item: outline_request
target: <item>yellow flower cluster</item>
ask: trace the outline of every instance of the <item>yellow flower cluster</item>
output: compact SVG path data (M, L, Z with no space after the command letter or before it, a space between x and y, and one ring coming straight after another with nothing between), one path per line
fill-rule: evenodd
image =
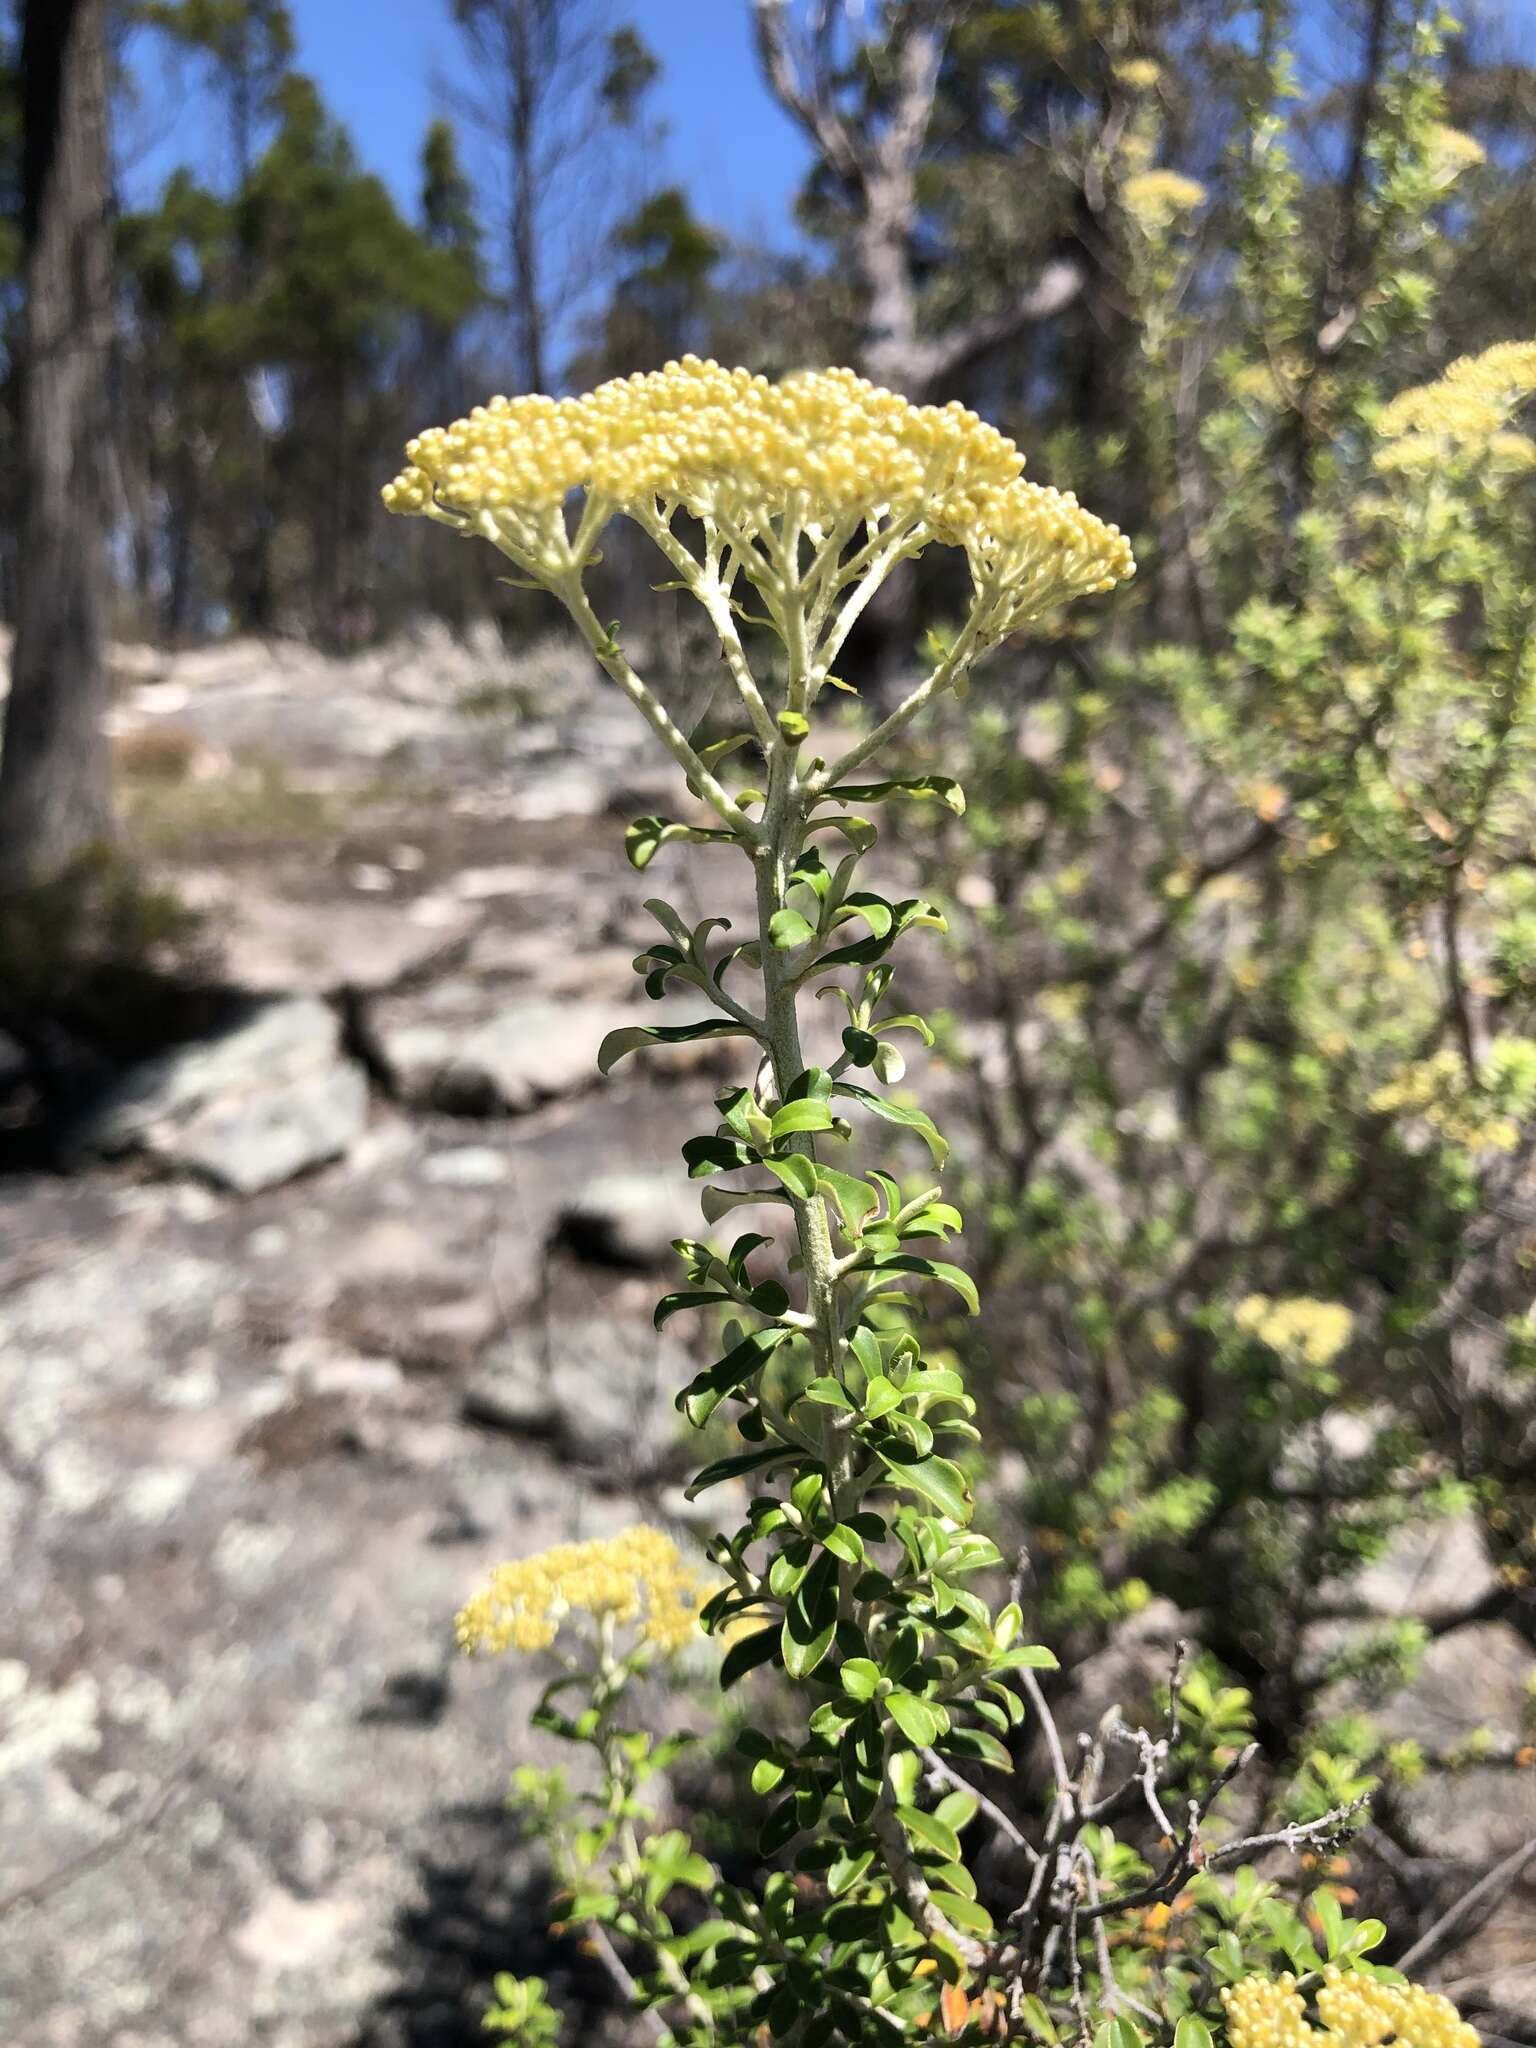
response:
M1430 153L1432 166L1437 175L1447 182L1486 161L1486 151L1475 138L1448 124L1441 123L1434 126L1430 138Z
M1160 83L1162 75L1161 67L1155 60L1148 58L1128 58L1114 65L1114 75L1118 81L1134 91L1150 91Z
M1508 426L1513 413L1536 392L1536 342L1508 342L1453 362L1438 381L1404 391L1383 409L1376 423L1382 445L1375 456L1376 468L1385 471L1425 469L1459 456L1487 459L1504 471L1536 468L1536 443Z
M1536 392L1536 341L1526 340L1496 344L1474 356L1459 357L1445 370L1443 382L1452 388L1472 391L1510 405Z
M634 1628L636 1639L669 1654L683 1648L697 1634L699 1607L709 1591L682 1558L670 1536L641 1524L612 1538L560 1545L526 1559L496 1567L486 1587L467 1602L456 1618L456 1637L461 1650L496 1655L512 1649L531 1653L551 1646L568 1615L584 1613Z
M1477 2048L1479 2037L1445 1997L1412 1984L1394 1985L1329 1967L1315 1999L1320 2029L1307 2021L1305 2003L1290 1972L1275 1979L1248 1977L1221 1992L1231 2048L1388 2048Z
M1134 571L1129 547L1117 530L1082 510L1074 498L1023 482L1017 445L959 403L920 407L843 369L798 373L778 382L689 356L659 371L611 381L579 399L495 398L450 427L429 429L407 444L408 466L382 493L390 511L432 516L496 541L539 577L564 576L579 564L601 524L614 513L665 520L678 508L712 522L739 553L777 529L850 539L862 524L902 521L914 526L914 549L927 537L969 548L1017 592L1027 584L1051 603L1110 587ZM567 540L563 504L578 489L587 495L576 548Z
M983 485L967 493L955 492L930 517L937 539L967 550L976 587L988 597L987 638L1001 639L1070 597L1109 590L1135 572L1130 546L1117 529L1082 511L1074 495L1018 478L1006 485Z
M1369 1107L1376 1112L1415 1115L1447 1141L1470 1150L1490 1149L1511 1152L1519 1145L1520 1121L1477 1096L1469 1087L1465 1065L1458 1051L1445 1047L1429 1057L1405 1064L1371 1095Z
M1386 406L1378 418L1378 433L1390 438L1409 433L1430 433L1466 442L1493 433L1504 424L1505 415L1502 407L1473 389L1455 387L1446 380L1406 390Z
M1353 1313L1343 1305L1303 1297L1276 1299L1256 1293L1244 1299L1234 1312L1237 1327L1278 1353L1322 1370L1332 1363L1349 1343L1354 1327Z
M1139 172L1125 180L1120 195L1125 208L1140 225L1148 229L1166 227L1180 215L1197 209L1207 198L1206 188L1198 181L1170 169L1154 168Z

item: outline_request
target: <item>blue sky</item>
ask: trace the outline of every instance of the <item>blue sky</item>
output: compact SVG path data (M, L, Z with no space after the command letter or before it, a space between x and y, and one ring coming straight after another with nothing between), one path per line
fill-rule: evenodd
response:
M662 62L663 73L652 104L670 131L662 167L668 179L685 185L699 211L724 229L783 243L790 233L786 217L808 157L802 141L760 83L751 44L747 0L610 0L613 22L633 21ZM438 81L453 78L459 59L447 0L290 0L302 68L315 77L328 104L350 130L363 159L387 179L404 205L414 207L417 153L423 130L438 108ZM127 141L130 190L138 194L178 161L201 158L206 140L202 109L193 95Z

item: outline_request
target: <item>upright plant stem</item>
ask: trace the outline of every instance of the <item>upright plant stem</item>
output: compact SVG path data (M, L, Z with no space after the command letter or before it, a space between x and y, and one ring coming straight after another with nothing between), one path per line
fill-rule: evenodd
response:
M788 885L804 839L804 820L796 768L797 746L777 738L768 754L768 795L761 827L762 839L754 857L759 944L761 949L766 1035L776 1088L781 1101L805 1067L799 1032L797 978L792 955L773 946L770 936L770 919L784 905ZM819 1194L805 1200L792 1196L806 1292L805 1309L814 1321L810 1339L818 1375L837 1375L842 1341L833 1249L825 1202ZM846 1432L837 1429L834 1411L826 1410L822 1430L835 1513L841 1482L847 1478ZM795 1141L795 1149L814 1158L814 1141L808 1134Z

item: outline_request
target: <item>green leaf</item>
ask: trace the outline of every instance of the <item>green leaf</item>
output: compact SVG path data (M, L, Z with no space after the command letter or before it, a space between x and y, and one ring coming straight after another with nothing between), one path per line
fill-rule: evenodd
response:
M713 1135L703 1135L687 1140L682 1147L682 1155L689 1168L689 1177L696 1179L758 1163L756 1155L751 1148L734 1139Z
M719 1221L732 1209L764 1203L785 1204L788 1197L779 1189L728 1190L715 1187L706 1187L700 1191L700 1205L705 1221L712 1224Z
M994 1668L1002 1670L1015 1669L1059 1669L1059 1659L1050 1649L1042 1645L1027 1645L1011 1649L997 1658Z
M878 1046L872 1065L878 1079L887 1086L894 1086L904 1078L906 1071L905 1059L896 1047L882 1040Z
M1172 2048L1215 2048L1214 2036L1208 2023L1197 2014L1186 2014L1175 2025Z
M974 1281L961 1269L949 1263L933 1261L911 1253L879 1254L869 1261L872 1271L898 1271L933 1279L950 1288L959 1295L972 1315L979 1314L979 1297Z
M659 1300L653 1313L653 1325L659 1330L674 1314L690 1309L704 1306L731 1299L730 1295L718 1290L703 1291L688 1291L669 1293Z
M966 797L957 781L943 775L928 775L920 777L897 779L872 784L844 785L828 789L825 800L843 802L882 801L893 797L916 801L932 800L941 802L957 816L964 815Z
M899 1690L891 1692L884 1703L885 1710L911 1743L920 1750L931 1747L941 1731L940 1714L931 1704L914 1694Z
M831 1647L837 1622L837 1561L830 1552L821 1551L787 1606L782 1633L782 1656L786 1673L798 1681L811 1676Z
M738 1639L727 1651L722 1661L720 1673L721 1690L728 1689L746 1674L775 1657L780 1644L780 1628L775 1624Z
M849 1336L849 1349L870 1379L884 1373L884 1360L876 1333L866 1325L860 1324Z
M809 942L817 936L816 929L802 913L785 906L771 915L768 930L770 943L778 950L791 950Z
M869 1380L864 1396L863 1411L867 1417L874 1419L887 1414L901 1405L903 1394L888 1377L879 1375Z
M902 1750L894 1753L887 1762L886 1771L898 1806L910 1806L921 1775L921 1760L915 1751Z
M897 1807L896 1816L906 1833L916 1843L936 1854L947 1864L961 1861L961 1846L955 1831L935 1815L907 1805ZM893 1695L890 1705L901 1695Z
M756 735L750 731L741 731L695 749L699 759L708 768L713 769L739 749L756 744Z
M1094 2048L1142 2048L1144 2037L1140 2029L1123 2015L1107 2021L1099 2027L1094 2036Z
M787 1102L774 1113L771 1122L771 1138L776 1142L790 1135L828 1130L833 1127L834 1119L825 1102L817 1099L803 1099Z
M864 1542L857 1530L844 1523L839 1523L822 1538L824 1546L842 1561L851 1565L857 1565L863 1562L865 1554Z
M865 1658L849 1658L840 1666L839 1677L843 1689L852 1698L862 1701L872 1698L880 1678L879 1668L872 1660Z
M941 1799L935 1811L938 1817L958 1832L969 1824L979 1810L979 1803L975 1795L957 1789Z
M874 1851L869 1849L857 1854L845 1854L832 1864L826 1874L825 1882L830 1895L835 1898L841 1897L858 1883L869 1869L874 1860Z
M846 898L839 915L857 915L863 920L871 934L877 937L884 937L889 933L895 920L894 907L884 898L872 892L860 891L852 893Z
M985 1730L970 1728L953 1728L940 1741L940 1747L946 1753L985 1763L1003 1772L1012 1772L1013 1760L1008 1750L998 1738Z
M792 1449L776 1443L768 1448L719 1460L701 1469L685 1489L685 1499L692 1500L713 1486L796 1455Z
M817 1185L816 1168L812 1161L801 1155L792 1155L781 1160L766 1159L761 1162L765 1168L775 1175L791 1193L806 1201L814 1199Z
M948 1154L948 1145L938 1132L931 1119L921 1110L902 1107L861 1087L846 1081L834 1082L834 1093L855 1100L881 1119L913 1130L922 1138L936 1164L942 1166Z
M791 1333L783 1329L770 1328L749 1333L724 1356L698 1375L676 1398L676 1405L695 1428L701 1428L721 1402L760 1371L770 1355Z
M985 1909L976 1901L960 1897L954 1894L935 1891L931 1896L933 1905L955 1927L979 1937L989 1937L994 1931L994 1923Z
M835 1202L849 1238L856 1237L862 1222L878 1205L878 1194L868 1183L859 1177L827 1167L818 1162L816 1169L817 1187Z
M643 871L663 846L676 842L699 843L736 843L736 836L732 831L697 827L656 816L647 816L635 820L626 831L625 848L628 859L635 869Z
M941 1512L957 1522L968 1521L971 1510L971 1500L963 1474L953 1462L940 1456L932 1456L905 1464L890 1456L885 1446L875 1445L875 1450L897 1485L915 1490L939 1508Z
M804 1389L801 1398L845 1411L851 1411L854 1405L843 1386L832 1376L822 1376L810 1382Z
M831 815L812 820L807 829L812 832L824 829L838 831L858 853L866 853L878 840L878 831L870 820L856 816L842 817Z
M649 1046L682 1044L717 1038L752 1036L743 1025L729 1020L706 1020L695 1024L671 1026L626 1026L611 1031L604 1037L599 1048L597 1062L599 1072L606 1076L619 1061L631 1053Z

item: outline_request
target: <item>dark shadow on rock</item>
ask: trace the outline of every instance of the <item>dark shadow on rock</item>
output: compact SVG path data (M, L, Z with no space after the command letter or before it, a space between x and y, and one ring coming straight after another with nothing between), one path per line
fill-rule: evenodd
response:
M627 2039L626 2021L612 2006L607 1981L573 1941L550 1934L553 1886L541 1852L527 1841L517 1820L498 1804L452 1808L434 1818L430 1845L419 1860L417 1894L398 1916L389 1957L397 1982L366 2014L346 2048L483 2048L488 2037L481 2023L496 1972L542 1976L551 1998L569 2018L568 2038L589 2048L619 2048Z
M438 1725L447 1706L450 1687L444 1672L415 1670L396 1673L387 1678L377 1699L362 1710L358 1718L366 1725L386 1725L428 1727Z

